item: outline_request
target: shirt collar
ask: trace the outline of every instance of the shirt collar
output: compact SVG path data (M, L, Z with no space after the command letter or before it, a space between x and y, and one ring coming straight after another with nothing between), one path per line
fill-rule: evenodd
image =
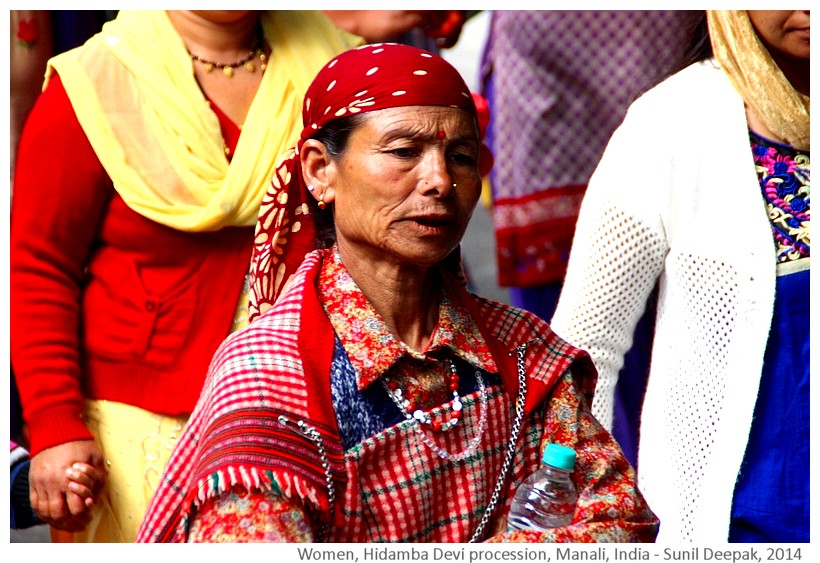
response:
M390 332L385 322L358 287L342 263L335 248L326 250L319 279L319 291L324 309L356 372L358 389L363 390L376 381L398 361L407 356L419 359L425 359L440 355L443 350L448 349L472 365L491 373L497 373L497 367L475 321L464 308L456 306L448 297L448 287L444 287L443 298L439 306L438 324L427 350L421 353L412 350Z

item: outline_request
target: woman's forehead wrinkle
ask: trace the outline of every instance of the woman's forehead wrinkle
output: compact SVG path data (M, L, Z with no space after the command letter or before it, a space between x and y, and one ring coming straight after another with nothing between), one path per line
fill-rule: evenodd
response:
M382 139L387 142L403 139L430 141L437 141L462 142L479 141L477 130L461 116L444 114L433 111L420 110L409 115L397 115L380 127ZM446 128L446 135L442 134Z

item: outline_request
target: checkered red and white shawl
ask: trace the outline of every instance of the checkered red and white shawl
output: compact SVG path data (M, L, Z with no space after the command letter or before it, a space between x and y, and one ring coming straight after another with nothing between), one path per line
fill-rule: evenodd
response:
M488 427L476 454L458 463L440 459L418 441L417 436L405 422L383 432L349 452L343 452L331 402L329 381L334 334L317 295L316 282L325 250L310 253L272 308L243 330L226 340L215 355L200 400L172 457L138 535L138 541L185 541L190 517L207 500L237 486L252 491L272 491L304 506L316 526L329 524L330 541L467 541L486 508L502 462L518 386L515 347L534 340L526 357L527 389L525 422L507 484L488 530L496 534L506 519L506 507L515 488L536 466L552 418L559 428L562 412L544 415L553 389L572 380L582 405L574 410L586 412L596 376L587 355L557 338L543 321L524 311L476 297L460 287L457 297L475 318L499 368L503 385L491 387L488 394ZM595 480L634 491L634 475L605 432L581 447L595 449L591 464L597 466ZM322 460L316 444L281 421L280 416L310 424L320 434L333 481L335 496L333 515ZM465 398L465 427L478 416L476 395ZM642 509L639 528L653 518L640 497L636 504ZM576 426L568 425L567 440L575 440ZM615 462L607 469L600 461L615 457ZM598 510L590 512L590 520L601 518ZM608 447L606 457L596 450Z

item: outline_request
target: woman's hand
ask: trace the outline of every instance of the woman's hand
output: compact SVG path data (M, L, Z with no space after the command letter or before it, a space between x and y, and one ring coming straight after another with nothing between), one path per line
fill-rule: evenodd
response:
M45 449L31 458L29 478L30 488L30 501L33 510L43 521L55 528L72 532L83 530L91 519L90 508L93 504L93 496L101 490L107 473L99 449L93 440L78 440ZM79 487L70 488L70 482L78 483Z

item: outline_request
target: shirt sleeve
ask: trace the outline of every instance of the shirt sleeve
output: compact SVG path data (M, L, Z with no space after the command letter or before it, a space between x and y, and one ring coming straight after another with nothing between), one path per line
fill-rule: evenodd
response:
M506 542L555 542L560 543L653 542L657 534L660 523L638 489L635 472L612 437L591 414L589 407L569 372L558 383L543 413L545 428L541 451L546 447L547 442L555 442L575 449L577 457L572 477L579 497L572 525L544 531L522 531L502 533L489 539L489 543Z
M188 537L188 543L248 543L255 542L278 543L312 542L314 538L307 519L302 508L284 499L272 491L258 492L247 492L239 488L235 488L207 501L192 519Z
M612 429L614 393L625 355L632 347L635 329L646 308L650 296L663 269L669 246L662 216L670 176L668 159L662 158L662 148L646 142L645 111L636 117L630 113L612 138L590 182L580 210L561 296L550 324L551 328L565 340L589 353L598 371L598 379L592 411L607 429ZM626 164L635 159L639 146L642 165L639 175Z
M38 99L28 118L21 137L14 178L10 239L10 302L11 360L31 438L31 452L33 456L43 449L73 440L92 438L80 417L83 407L79 345L80 331L80 306L86 266L103 215L113 190L109 179L82 130L59 78L55 76Z

